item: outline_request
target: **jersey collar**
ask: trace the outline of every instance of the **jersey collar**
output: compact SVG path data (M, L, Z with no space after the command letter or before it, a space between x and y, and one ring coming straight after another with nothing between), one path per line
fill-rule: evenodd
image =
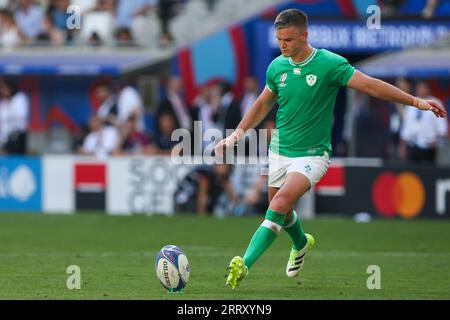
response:
M291 59L293 58L289 57L289 63L294 66L299 67L304 66L310 62L313 59L317 52L317 50L315 47L307 59L300 63L296 63Z

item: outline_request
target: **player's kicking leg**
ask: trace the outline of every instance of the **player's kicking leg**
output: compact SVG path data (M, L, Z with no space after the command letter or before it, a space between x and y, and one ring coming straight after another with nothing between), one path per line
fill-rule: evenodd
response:
M293 206L296 202L310 187L310 182L304 175L293 172L288 175L284 184L277 192L270 203L269 208L266 213L265 219L253 236L243 258L239 257L233 257L228 268L228 275L226 284L233 288L237 287L248 273L248 271L258 259L274 241L285 223L287 216L291 211ZM301 241L307 242L306 237L301 229L294 234L298 235L297 239L301 244Z

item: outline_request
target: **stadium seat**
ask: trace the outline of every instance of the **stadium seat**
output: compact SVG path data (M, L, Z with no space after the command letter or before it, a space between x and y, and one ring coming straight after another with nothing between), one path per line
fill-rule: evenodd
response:
M93 32L96 32L104 42L108 43L112 41L113 36L114 24L114 19L109 13L105 12L90 12L86 13L82 22L83 27L81 29L81 40L87 42Z

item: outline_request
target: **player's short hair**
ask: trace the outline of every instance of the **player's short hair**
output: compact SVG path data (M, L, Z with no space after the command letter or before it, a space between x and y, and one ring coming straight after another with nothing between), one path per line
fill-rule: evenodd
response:
M293 26L298 28L307 30L308 26L308 18L306 14L302 11L297 9L288 9L281 12L276 18L274 23L275 29L287 28Z

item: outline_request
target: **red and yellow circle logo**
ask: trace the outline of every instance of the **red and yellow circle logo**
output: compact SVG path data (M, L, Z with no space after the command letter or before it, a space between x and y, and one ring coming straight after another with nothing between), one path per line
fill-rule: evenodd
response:
M398 175L392 172L388 172L379 176L374 183L372 190L372 201L374 206L381 215L388 217L392 217L398 214L399 215L404 218L412 218L418 215L423 209L425 202L425 189L420 179L415 173L409 172L405 172Z

